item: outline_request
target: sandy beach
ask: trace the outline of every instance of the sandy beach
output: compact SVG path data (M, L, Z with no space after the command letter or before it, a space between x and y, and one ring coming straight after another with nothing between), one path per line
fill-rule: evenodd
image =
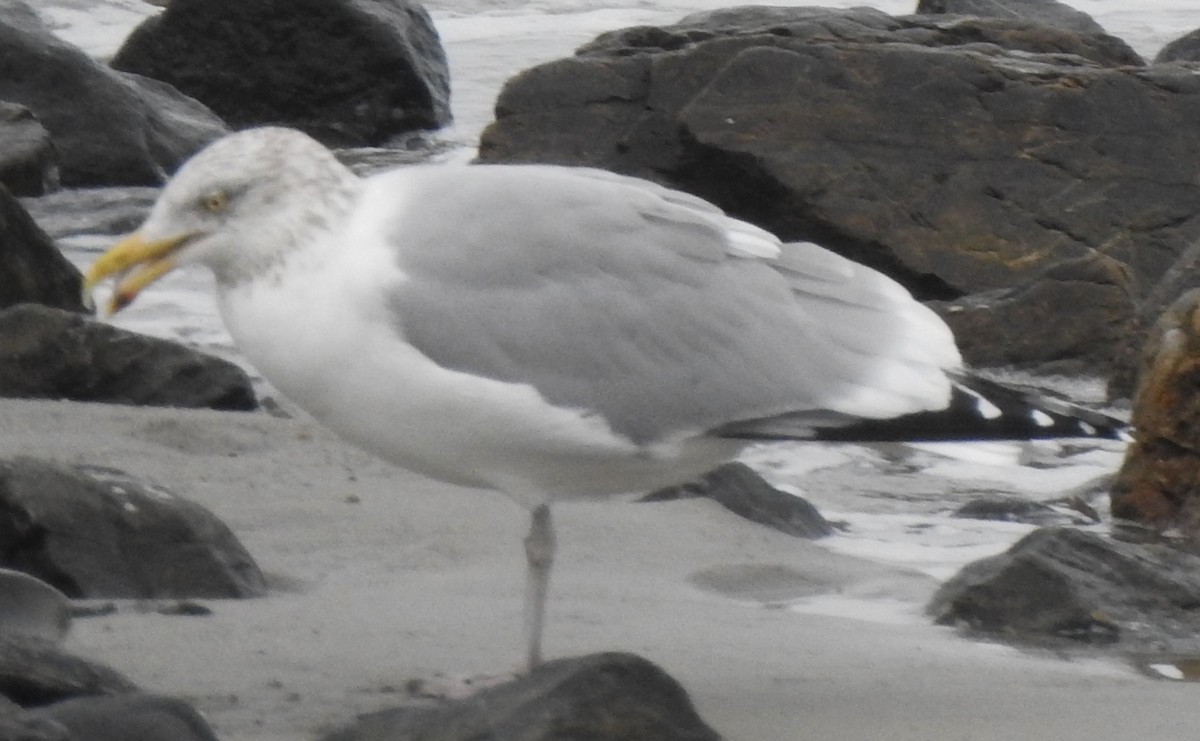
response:
M226 741L268 741L309 738L360 713L405 702L404 685L411 679L508 672L519 664L524 512L498 494L453 488L392 468L339 442L311 421L250 414L134 408L61 402L0 400L0 455L27 454L69 463L117 467L204 504L227 521L258 560L273 587L268 597L244 601L206 601L212 616L164 616L121 601L117 614L76 620L67 649L112 665L147 689L193 700ZM789 599L824 592L922 604L936 586L929 577L847 557L740 520L710 501L638 504L617 502L558 505L560 557L552 588L547 650L551 658L604 650L634 651L661 665L688 689L704 719L730 740L834 739L1075 739L1092 741L1190 738L1200 717L1194 684L1154 681L1118 661L1065 659L965 640L923 621L881 621L802 614L778 606Z

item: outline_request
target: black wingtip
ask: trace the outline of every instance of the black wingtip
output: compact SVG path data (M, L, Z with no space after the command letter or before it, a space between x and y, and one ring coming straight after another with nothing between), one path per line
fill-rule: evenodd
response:
M949 405L943 410L917 413L884 420L861 420L845 425L816 430L815 438L819 440L872 442L895 441L1022 440L1065 438L1081 438L1130 440L1129 425L1116 417L1054 398L1038 396L1029 392L977 377L964 376L957 379Z

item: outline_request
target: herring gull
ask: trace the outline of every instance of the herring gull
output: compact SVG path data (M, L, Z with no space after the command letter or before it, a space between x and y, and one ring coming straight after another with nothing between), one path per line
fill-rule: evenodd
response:
M592 169L539 165L434 165L406 167L360 179L308 135L284 128L260 128L229 135L192 157L166 185L142 227L96 260L85 278L85 293L107 276L119 276L108 309L121 310L145 287L175 267L197 262L214 272L219 310L238 348L275 388L344 438L398 465L455 484L499 490L530 509L525 622L529 666L539 663L546 594L555 545L549 505L555 500L639 491L688 480L729 459L755 438L805 438L876 420L932 413L966 402L979 419L1000 415L990 404L955 384L962 365L952 334L940 318L889 277L810 243L786 243L696 197L645 181Z

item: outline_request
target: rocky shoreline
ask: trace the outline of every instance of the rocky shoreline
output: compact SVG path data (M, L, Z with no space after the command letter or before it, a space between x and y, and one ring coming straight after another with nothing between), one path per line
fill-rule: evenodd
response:
M1159 318L1197 279L1200 241L1200 140L1190 123L1200 112L1196 33L1181 37L1148 62L1085 15L1057 3L922 1L912 15L892 16L872 9L744 8L693 14L673 25L612 30L565 58L526 70L506 84L478 150L481 162L549 162L610 168L693 192L788 239L810 239L890 273L943 315L973 366L1104 377L1112 400L1132 398L1143 358L1141 346ZM75 268L62 259L54 240L82 233L116 235L137 225L163 179L196 149L234 128L278 122L307 130L366 168L425 159L438 150L435 129L449 123L449 72L434 27L423 7L397 0L380 16L363 0L310 3L175 2L136 30L109 66L56 38L24 1L0 1L0 41L13 61L0 87L0 382L2 402L0 565L36 575L78 599L206 599L193 610L255 652L268 621L287 622L288 599L346 598L337 586L292 590L259 569L221 521L180 497L185 520L233 549L211 557L243 577L238 597L268 595L254 631L213 614L206 589L130 592L132 581L101 575L99 590L79 588L68 561L96 563L45 536L70 529L28 508L28 486L98 462L123 482L111 512L154 512L155 488L141 477L170 474L280 548L288 579L305 578L306 556L292 550L363 493L309 500L316 514L278 538L272 518L235 501L248 486L287 496L289 487L343 487L317 463L353 459L343 470L370 470L372 495L396 486L393 478L296 420L235 413L258 408L253 384L241 369L174 343L145 338L84 319ZM1199 591L1189 544L1146 531L1132 542L1073 527L1041 527L1003 555L973 564L935 593L929 579L827 557L741 522L754 547L727 541L679 569L667 590L679 609L713 612L701 622L716 640L739 619L790 636L796 627L730 606L697 605L691 589L772 595L755 606L776 606L815 588L837 591L891 578L928 604L930 618L988 640L1177 669L1183 679L1200 649ZM62 636L26 635L12 629L32 615L60 616L58 597L24 589L24 576L0 574L20 597L16 618L0 614L0 659L11 704L0 709L0 738L69 739L102 727L114 738L214 739L193 705L218 716L222 737L266 739L272 711L221 707L217 663L195 687L160 663L138 683L60 651ZM480 695L510 718L542 714L522 701L564 704L605 738L773 738L821 727L828 738L855 738L855 722L826 715L773 721L730 706L734 675L704 675L705 635L673 636L667 609L640 647L698 693L699 717L681 687L646 660L574 640L590 654ZM390 705L382 678L367 702L296 677L270 680L241 665L247 677L280 685L242 689L312 733L329 722ZM834 529L793 495L777 492L746 469L709 477L707 497L808 538ZM478 702L370 716L330 739L406 738L457 723L471 736ZM495 667L505 648L460 645L475 627L437 626L431 647L401 648L416 674L432 673L444 658ZM1158 443L1133 448L1158 461L1166 444L1196 460L1187 407L1168 402L1151 416ZM1140 688L1142 716L1114 718L1100 699L1069 693L1093 718L1089 739L1109 739L1138 720L1162 722L1162 697ZM971 684L969 665L949 660L951 678L1023 708L1019 661L1002 669L999 686ZM414 544L410 554L437 562L428 571L460 579L460 534L452 526L437 535L449 555ZM730 527L730 513L688 500L642 506L674 509L701 531ZM103 621L127 643L102 650L138 672L135 628L124 605ZM345 620L337 624L338 680L353 677L361 638ZM776 685L807 668L791 656L754 684L775 704L789 701ZM569 704L615 682L648 687L635 710L617 694L596 705ZM116 537L132 529L141 548L152 540L117 516L111 548L133 564L155 559ZM770 640L743 635L732 673L751 674ZM99 429L112 424L142 457L172 449L162 462L114 455ZM1156 387L1187 396L1190 367L1168 353L1174 372ZM461 610L482 609L460 583L437 597ZM450 492L412 482L429 517ZM444 616L431 606L403 622L414 636ZM1080 500L1081 523L1112 523L1103 504ZM947 713L939 689L912 702L930 714ZM276 446L287 448L294 470L256 459ZM828 656L822 659L840 687L864 689ZM1081 679L1120 696L1128 677ZM422 568L396 564L382 537L371 555L404 572ZM90 405L97 402L168 407L151 414ZM487 530L486 516L456 504L470 528ZM155 515L167 532L191 545L177 520ZM854 641L816 620L841 653ZM490 571L467 580L485 594L499 577ZM91 516L64 498L51 515ZM321 634L319 607L305 606L308 630ZM912 660L882 647L895 634L870 641L901 665ZM302 460L315 433L324 461ZM1162 478L1151 466L1126 465L1144 480ZM1190 305L1166 316L1187 330ZM651 557L670 560L678 543L666 542ZM1013 725L995 724L992 738L1011 738ZM315 707L298 710L307 693L324 693ZM609 517L583 507L580 517L606 524ZM85 626L81 649L104 637ZM61 398L80 402L68 416L56 405ZM878 673L902 683L904 674L876 665ZM52 692L42 680L65 665ZM46 415L63 418L57 427L31 421ZM229 463L246 481L212 469ZM323 565L347 563L318 549ZM1126 480L1142 504L1153 497ZM356 609L378 610L377 593ZM1039 678L1061 673L1038 663ZM1179 524L1178 509L1157 524Z

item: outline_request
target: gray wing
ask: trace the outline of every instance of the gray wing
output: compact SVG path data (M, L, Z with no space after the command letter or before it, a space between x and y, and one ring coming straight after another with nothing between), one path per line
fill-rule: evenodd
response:
M934 317L933 353L898 346L930 329L926 310L885 277L813 245L784 246L759 228L728 218L708 202L638 180L595 171L547 166L424 167L392 176L420 194L417 204L396 215L395 241L402 270L412 278L391 296L397 323L410 343L444 367L535 387L548 402L600 414L616 431L641 444L785 413L813 413L814 419L834 416L889 416L944 404L950 389L938 366L958 360L947 329ZM913 308L921 319L911 328Z

